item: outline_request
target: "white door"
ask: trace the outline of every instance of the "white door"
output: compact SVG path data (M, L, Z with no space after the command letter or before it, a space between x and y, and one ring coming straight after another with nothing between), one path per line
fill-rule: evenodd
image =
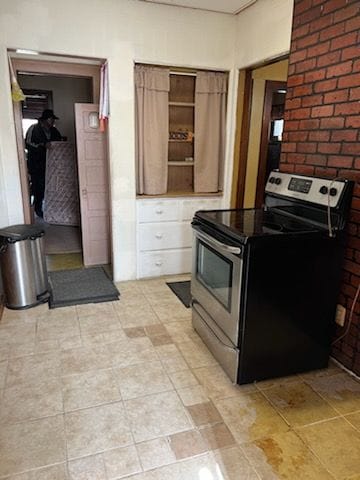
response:
M98 104L75 104L75 118L78 164L79 186L81 218L83 253L84 266L110 263L110 223L109 200L108 165L107 156L107 138L106 133L100 132L97 120L99 109Z

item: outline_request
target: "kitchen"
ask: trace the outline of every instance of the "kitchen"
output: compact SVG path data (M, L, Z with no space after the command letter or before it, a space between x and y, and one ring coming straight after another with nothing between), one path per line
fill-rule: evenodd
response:
M234 100L236 96L237 70L289 53L290 39L292 2L278 0L273 2L259 1L234 18L230 16L183 9L180 16L176 7L152 5L143 2L122 2L116 6L107 1L108 11L99 5L93 4L90 10L80 3L64 9L64 5L51 7L39 3L17 2L8 3L1 18L2 43L4 47L1 56L1 76L8 85L6 48L26 47L36 50L61 54L105 58L109 59L110 87L113 98L109 133L111 153L110 164L112 193L112 208L114 275L116 281L131 281L136 278L136 212L134 163L133 80L133 61L229 70L229 87L228 130L226 143L223 208L230 204L236 110ZM222 417L226 419L227 425L231 425L235 409L249 412L243 419L249 420L251 413L251 404L257 407L258 415L264 418L270 413L272 425L276 425L277 443L285 452L287 444L295 444L305 462L300 466L307 472L312 469L314 478L327 478L322 466L316 463L313 454L303 448L293 431L288 432L281 416L273 414L271 404L265 399L267 388L253 390L248 397L234 395L233 387L225 381L220 370L213 364L198 342L187 340L181 344L181 355L186 357L188 364L198 363L197 377L203 379L200 386L216 384L211 391ZM335 107L329 117L318 117L320 130L324 140L307 138L303 142L294 139L302 122L314 122L314 115L309 106L298 112L294 109L290 123L293 127L292 139L284 152L284 171L319 175L326 174L322 155L330 155L328 167L336 174L338 168L343 176L344 171L355 179L357 171L356 152L351 153L351 149L356 149L356 141L334 140L341 134L330 131L335 144L343 142L346 148L343 156L339 156L339 145L333 146L334 152L321 154L301 151L303 144L318 142L322 150L332 143L330 137L326 141L324 131L327 120L344 135L347 128L356 129L357 116L354 110L344 119L344 128L334 125L336 118L332 119L332 115L341 115L343 106ZM3 224L22 222L16 160L16 151L12 121L11 103L3 90L0 94L5 113L0 121L1 149L1 166L3 172L1 206ZM133 282L123 287L123 298L128 297L127 312L122 312L125 316L128 328L137 328L136 322L140 309L131 317L131 306L134 302L144 306L145 315L154 318L151 314L163 315L167 305L174 304L158 281L144 280L138 288ZM259 448L266 450L259 433L263 427L269 434L264 425L256 424L253 431L258 443L249 445L245 429L237 430L237 440L242 446L240 451L232 442L231 437L226 437L232 446L224 450L223 461L227 462L229 471L243 472L244 478L258 478L248 464L248 458L257 466L256 473L266 467L263 456L259 455ZM355 293L358 268L355 259L357 244L357 214L355 201L350 219L350 249L347 254L341 302L349 309ZM79 458L94 470L103 468L98 464L107 449L107 464L111 463L111 452L116 452L103 445L79 451L73 443L71 460L74 473L80 464ZM350 425L356 424L356 409L350 400L346 407L338 409L348 418L336 418L328 425L344 425L344 430L354 444L358 441L358 431ZM306 67L300 53L290 61L290 88L295 88L303 86L296 83L304 80ZM356 368L359 356L355 348L354 343L344 344L335 352L338 359L349 368ZM351 18L349 11L359 6L356 1L344 9L343 20L338 19L345 36L351 37L357 18L354 11ZM337 417L331 408L313 395L313 391L308 387L300 393L318 406L323 415L321 419ZM161 349L163 361L169 365L180 365L182 358L171 344L156 347ZM176 471L177 467L161 467L166 478L192 478L191 473L186 477L186 469L194 468L189 459L181 464L182 471ZM342 63L337 74L343 69L344 79L355 82L358 76L356 64L353 60L354 73L349 72L348 45L344 50ZM143 451L151 447L143 442L155 442L170 457L175 454L168 450L168 445L163 432L149 440L140 435ZM192 333L179 324L188 314L182 310L178 313L173 305L174 312L179 320L170 328L173 336L178 332L179 338ZM71 413L67 425L68 433L72 431L72 424L86 431L86 408L81 418L79 413ZM176 369L174 380L187 385L179 388L190 389L192 382L195 388L199 384L190 375L184 382L178 372L187 370ZM203 410L213 415L212 420L205 424L219 425L220 432L228 431L216 419L218 414L204 401ZM203 469L203 478L211 478L210 462L214 461L213 454L206 457L210 463L199 467ZM78 35L79 24L73 19L84 15L85 11L87 24L82 30L82 36ZM62 465L64 457L57 452L51 459L52 464ZM274 394L279 393L273 390L267 394L280 409L281 400ZM167 400L175 406L173 411L177 412L174 395L162 396L159 400ZM128 440L124 440L123 447L126 454L133 458L134 450L126 444ZM333 461L331 467L339 479L343 475L339 466ZM356 464L347 465L343 471L352 475L356 473ZM356 84L345 88L353 88L351 104L354 109L356 104ZM48 327L40 323L41 328L45 328L44 341L53 339ZM306 43L303 26L296 26L297 35ZM329 386L323 378L321 382L323 396L328 395ZM63 367L71 365L71 356L69 352L63 360ZM188 429L187 416L180 415L183 422L179 429ZM167 50L163 48L164 38L170 38L173 43ZM192 393L204 400L202 388L196 388ZM60 424L50 421L53 433L60 429ZM294 384L290 390L295 397L301 395ZM340 381L342 373L335 371L334 384ZM188 406L195 418L199 418L193 404ZM60 32L66 24L69 33L66 38ZM312 155L317 164L307 163L307 155ZM270 478L275 472L266 471L261 478ZM200 439L196 430L187 439L188 443L191 438ZM354 447L349 446L349 459L354 458ZM315 435L315 426L307 429L309 436ZM39 35L34 35L33 25L38 25ZM340 13L330 11L327 15L339 17ZM98 24L106 26L98 35ZM213 430L201 433L208 436L214 434ZM161 303L161 296L169 300L167 304ZM307 2L297 2L300 10ZM133 344L149 344L142 339ZM197 444L200 450L205 448L200 440ZM38 468L29 461L24 471L30 463L30 469ZM46 359L56 362L53 354ZM128 407L135 400L126 400ZM171 439L181 443L181 437ZM301 17L306 15L300 11L296 14ZM121 474L115 473L112 478L118 478ZM333 2L325 2L328 9ZM28 326L30 335L32 331L30 321ZM109 365L103 357L103 366ZM73 374L80 375L79 371L72 370ZM149 299L154 306L149 309ZM120 409L116 418L121 419ZM318 81L330 81L333 77ZM292 101L290 105L295 105L299 101ZM355 186L355 198L359 192ZM98 478L107 478L98 473ZM8 434L12 428L6 426ZM233 407L230 399L235 398ZM297 419L294 424L303 423ZM304 139L304 129L300 129ZM77 324L75 318L70 323ZM21 364L20 359L14 367ZM152 411L156 410L156 406L152 406ZM106 413L98 411L100 416ZM296 67L297 60L301 64ZM4 470L4 476L9 474ZM202 34L206 30L208 35Z

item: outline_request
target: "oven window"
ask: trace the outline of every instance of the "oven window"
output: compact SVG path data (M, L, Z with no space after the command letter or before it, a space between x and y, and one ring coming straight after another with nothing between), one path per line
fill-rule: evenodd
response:
M231 313L232 278L232 272L233 266L232 262L211 248L200 240L198 240L197 271L197 278L218 301Z

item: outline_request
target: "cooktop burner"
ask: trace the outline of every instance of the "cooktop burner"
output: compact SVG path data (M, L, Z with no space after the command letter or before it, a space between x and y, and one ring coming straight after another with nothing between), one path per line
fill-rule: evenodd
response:
M315 231L319 229L309 224L275 212L270 209L266 210L262 209L240 209L238 210L225 210L203 211L197 212L196 217L204 221L212 226L238 237L249 237L291 233L297 233Z

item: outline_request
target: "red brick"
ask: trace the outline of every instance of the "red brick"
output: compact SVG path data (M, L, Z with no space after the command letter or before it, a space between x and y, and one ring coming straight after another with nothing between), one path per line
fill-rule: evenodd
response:
M299 15L295 15L294 18L297 25L302 25L311 21L318 19L321 15L321 6L319 5L306 11Z
M308 35L305 37L298 39L296 43L296 48L299 49L300 49L314 45L318 43L319 35L319 34L320 33L316 32L311 35Z
M323 95L319 95L321 94L317 95L306 96L302 98L302 106L305 107L311 106L320 105L323 103Z
M295 69L296 73L308 72L310 70L314 69L316 65L316 58L313 58L300 62L296 64Z
M345 26L345 31L348 32L355 30L357 30L357 32L360 28L360 16L356 16L358 17L355 17L346 21Z
M334 66L331 66L327 68L326 77L329 78L339 76L343 76L351 72L352 70L352 63L351 61L347 61Z
M357 74L354 74L346 76L343 77L338 80L338 87L340 88L353 87L358 87L360 84L360 75L359 73L355 73Z
M341 143L330 143L326 142L328 143L318 143L318 151L319 153L328 154L336 154L340 152L341 147Z
M307 56L310 57L322 55L328 52L330 47L330 42L328 41L309 47L307 50Z
M315 153L316 151L317 145L316 143L306 142L304 143L298 143L297 146L297 152L300 153Z
M291 111L291 118L292 120L301 119L299 120L309 118L310 114L310 108L300 108Z
M319 131L310 132L309 135L309 141L317 141L324 142L329 141L330 137L330 133L329 131L325 131L317 130Z
M354 142L352 143L344 143L342 144L342 148L341 150L343 154L353 155L357 155L360 151L360 143Z
M293 173L294 171L294 164L291 164L281 163L281 171L287 173Z
M345 126L348 128L360 128L360 116L351 116L346 118Z
M288 142L284 143L283 141L281 148L281 151L284 152L296 152L296 150L297 144L293 142Z
M317 92L323 92L335 90L338 79L332 79L330 80L326 80L318 82L314 85L314 91Z
M310 33L316 32L332 25L332 15L327 15L319 18L310 23Z
M331 141L337 142L338 141L347 141L349 142L356 141L357 134L357 130L352 130L348 129L346 130L336 130L332 131L331 137Z
M294 16L296 16L300 14L309 9L312 5L312 0L301 0L303 1L296 2L296 4L294 7Z
M315 175L320 177L329 178L333 178L337 177L337 170L334 168L327 167L325 168L321 167L317 167L315 170Z
M295 164L301 163L305 163L305 158L306 158L305 154L291 153L290 152L287 156L287 162L290 163L297 163Z
M300 85L303 83L304 79L304 75L302 74L300 75L293 75L288 77L287 85L290 87Z
M336 103L343 102L348 100L348 95L349 93L347 89L343 90L337 90L333 92L327 93L324 96L324 102L325 104L332 103Z
M295 65L289 65L288 70L288 76L290 76L294 74L295 74Z
M333 105L327 105L323 106L313 107L311 110L311 116L312 118L317 117L328 117L333 115L334 107Z
M305 74L304 79L304 83L311 83L325 79L326 70L324 69L320 70L318 70L306 73Z
M306 164L317 165L322 165L322 166L326 165L327 161L327 159L326 155L324 155L308 154L306 157Z
M284 129L285 131L289 131L298 130L299 128L299 121L293 121L287 120L286 122L285 120Z
M354 168L358 170L360 170L360 158L359 158L355 160L354 164Z
M340 103L342 104L335 105L335 115L353 115L360 114L360 102L356 101L357 102Z
M323 2L323 14L327 14L334 11L344 7L348 4L347 0L330 0Z
M358 45L354 45L356 46L353 46L343 49L341 53L341 61L344 61L355 58L359 56L360 56L360 46Z
M330 52L317 58L317 65L318 67L322 67L335 64L339 62L340 61L341 53L340 51L336 51L334 52Z
M330 155L328 158L327 165L331 167L342 168L352 168L353 161L353 157L341 156L336 156Z
M299 129L302 130L314 130L318 128L319 128L320 123L319 119L308 119L304 120L301 120L299 124Z
M300 98L296 98L294 99L286 100L285 106L285 110L289 110L301 107L301 100Z
M338 118L332 117L334 118L322 118L320 124L320 128L323 129L330 129L343 128L345 123L345 119L341 117L336 117Z
M288 140L292 142L305 141L307 140L307 136L308 136L307 132L301 131L296 131L294 132L289 132L288 135ZM284 137L283 135L283 139L284 141Z
M350 101L355 100L360 100L360 87L356 88L352 88L350 91L349 99Z
M332 25L325 29L320 32L320 41L331 39L340 35L345 32L345 23L343 22L333 25Z
M292 32L292 38L293 40L298 38L303 37L309 33L309 24L306 24L293 29Z
M295 165L295 172L302 175L314 175L314 167L310 165Z
M351 208L352 208L356 210L360 210L360 199L355 197L352 199ZM357 263L360 263L360 252L356 252L355 259Z
M341 9L334 13L334 23L342 21L356 16L360 14L360 8L358 2L356 4L341 8Z
M353 64L353 72L356 73L354 72L359 72L360 70L360 58L359 60L355 60Z
M292 64L305 60L307 56L307 53L306 49L301 50L297 51L291 53L289 59L289 64Z
M294 87L293 92L293 96L295 97L308 95L312 94L312 86L310 85L304 85L300 86Z
M344 49L347 47L355 45L357 41L357 32L352 32L340 36L336 38L335 38L331 41L330 50Z
M360 265L359 265L354 262L350 262L352 261L345 260L344 264L344 268L348 271L358 276L360 275Z

